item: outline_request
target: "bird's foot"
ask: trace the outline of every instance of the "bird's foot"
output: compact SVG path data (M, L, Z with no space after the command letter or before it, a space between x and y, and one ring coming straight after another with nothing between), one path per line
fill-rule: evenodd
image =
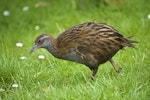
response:
M121 75L122 75L122 68L118 67L118 71L116 71L117 73L117 77Z
M122 73L122 68L118 67L119 68L115 71L119 74Z
M88 80L88 82L92 82L94 79L94 77L92 75Z

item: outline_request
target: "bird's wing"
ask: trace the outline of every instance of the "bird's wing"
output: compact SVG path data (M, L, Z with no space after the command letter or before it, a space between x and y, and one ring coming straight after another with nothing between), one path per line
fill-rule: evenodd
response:
M58 36L57 40L57 44L58 48L61 48L63 50L75 47L81 45L93 45L97 44L94 42L97 42L101 44L102 41L109 42L108 40L114 40L110 38L118 37L116 38L120 37L124 37L122 35L118 33L115 29L105 24L90 22L87 23L85 23L77 25L65 31L59 36Z

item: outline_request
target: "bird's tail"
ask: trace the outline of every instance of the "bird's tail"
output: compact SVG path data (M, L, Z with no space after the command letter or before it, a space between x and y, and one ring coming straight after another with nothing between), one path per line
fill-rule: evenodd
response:
M135 48L134 44L139 42L135 41L130 39L134 36L130 36L126 38L125 39L126 42L123 43L123 46L126 46L131 47L136 49L136 46Z

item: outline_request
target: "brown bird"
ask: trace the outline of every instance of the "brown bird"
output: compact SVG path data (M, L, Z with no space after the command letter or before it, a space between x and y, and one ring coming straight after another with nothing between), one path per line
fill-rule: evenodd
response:
M44 48L48 50L54 57L61 59L68 60L80 63L85 65L90 68L91 71L92 69L92 74L91 79L93 79L93 78L97 72L98 68L99 65L105 63L106 61L110 61L110 62L114 68L117 73L121 72L121 70L114 62L112 58L120 49L122 49L127 46L130 47L135 48L133 44L138 42L131 40L130 41L130 37L126 38L121 35L117 30L110 26L102 23L88 22L71 27L58 36L56 39L51 36L47 34L43 34L37 37L33 46L30 52L31 53L37 49L40 48Z

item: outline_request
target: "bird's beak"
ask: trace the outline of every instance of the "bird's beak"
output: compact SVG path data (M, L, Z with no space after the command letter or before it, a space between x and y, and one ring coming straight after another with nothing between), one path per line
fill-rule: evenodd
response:
M33 52L37 49L38 49L38 47L35 43L34 46L31 48L30 53L31 55L32 53Z

